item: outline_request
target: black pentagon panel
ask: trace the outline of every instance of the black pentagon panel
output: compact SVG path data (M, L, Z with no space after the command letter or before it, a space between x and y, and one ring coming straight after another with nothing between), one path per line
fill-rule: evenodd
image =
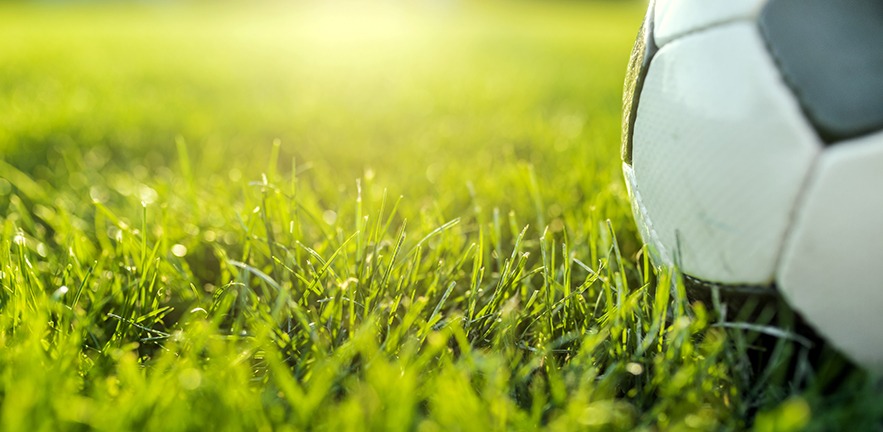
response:
M653 19L654 1L651 1L648 10L632 51L623 91L622 142L621 156L624 162L631 165L632 161L632 146L635 118L642 88L648 71L651 59L658 49L653 39Z
M760 20L761 32L787 83L792 89L806 114L824 140L829 144L863 135L883 128L883 0L770 0L761 13Z

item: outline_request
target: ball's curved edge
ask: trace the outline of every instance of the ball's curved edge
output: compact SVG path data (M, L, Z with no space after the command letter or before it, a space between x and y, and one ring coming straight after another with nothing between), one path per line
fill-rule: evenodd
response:
M633 167L628 163L624 162L622 167L628 193L635 221L642 239L646 245L652 259L655 264L661 266L674 266L674 261L672 256L661 240L658 234L653 227L646 208L643 204L637 184Z
M631 165L632 157L632 143L634 131L634 122L642 88L649 69L650 63L658 48L653 37L655 0L651 0L643 23L638 33L630 58L623 90L622 141L621 158L626 163Z

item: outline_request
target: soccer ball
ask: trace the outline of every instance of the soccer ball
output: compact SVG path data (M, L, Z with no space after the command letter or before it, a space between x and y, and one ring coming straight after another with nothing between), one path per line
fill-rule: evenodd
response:
M625 86L623 126L623 166L635 217L644 240L658 265L677 265L685 275L716 284L776 288L786 300L825 339L867 370L883 374L883 47L883 0L658 0L652 1L634 50Z

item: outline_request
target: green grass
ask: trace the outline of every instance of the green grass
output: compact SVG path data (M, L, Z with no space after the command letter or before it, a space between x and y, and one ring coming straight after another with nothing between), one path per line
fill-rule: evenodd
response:
M528 3L469 5L440 2L406 6L208 5L1 6L0 24L0 430L535 430L730 429L787 430L879 427L883 415L877 386L830 351L811 362L803 345L786 336L761 345L757 328L730 329L712 305L688 302L680 275L648 263L632 221L618 159L621 80L643 5L630 3ZM763 331L790 324L786 315L773 323L768 304L753 321ZM765 349L767 361L751 365L749 358Z

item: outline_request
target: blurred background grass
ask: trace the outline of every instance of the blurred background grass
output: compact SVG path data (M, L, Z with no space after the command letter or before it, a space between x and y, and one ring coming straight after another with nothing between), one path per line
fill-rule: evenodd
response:
M643 3L638 2L466 3L441 1L404 4L390 3L333 2L326 5L265 3L246 6L241 4L53 3L3 5L0 15L0 150L6 162L47 181L65 152L76 148L136 173L175 165L175 139L187 141L197 176L238 176L265 167L273 140L280 139L283 165L293 158L330 169L339 183L350 184L368 169L384 184L399 185L411 195L431 194L444 202L464 192L468 181L493 188L514 162L530 162L551 187L586 189L567 177L574 169L618 174L617 150L621 80Z
M635 31L643 13L644 2L435 2L231 3L32 3L3 5L0 20L0 153L7 166L45 188L64 212L81 218L79 226L92 227L93 201L110 206L123 221L137 227L141 200L174 208L191 235L209 227L222 239L243 209L243 189L269 172L298 172L298 180L320 205L315 211L332 221L348 209L361 179L368 202L384 193L408 198L398 216L440 224L460 216L486 222L492 210L504 215L514 211L540 234L547 225L553 233L585 234L612 218L628 255L640 248L631 223L618 154L622 78ZM33 208L12 198L0 208ZM0 180L0 198L16 191ZM197 203L195 189L207 198Z

